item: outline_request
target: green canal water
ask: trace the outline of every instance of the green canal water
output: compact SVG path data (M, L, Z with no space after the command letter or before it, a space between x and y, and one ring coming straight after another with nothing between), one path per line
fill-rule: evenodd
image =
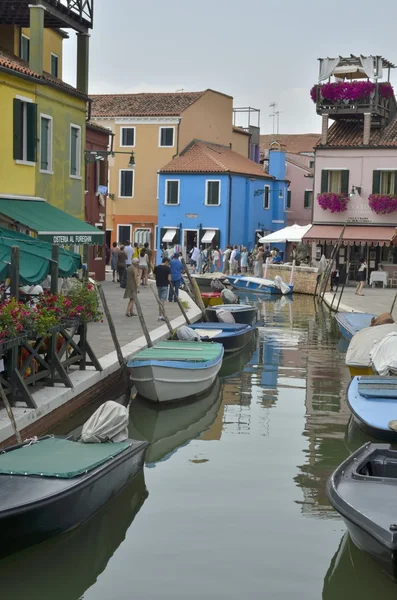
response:
M344 523L328 504L324 487L331 472L347 455L367 439L348 425L350 415L344 398L349 376L344 364L345 346L327 309L316 309L311 298L295 296L293 301L284 298L273 301L258 302L263 323L254 342L240 356L226 358L219 383L205 398L191 404L161 410L137 398L131 405L130 435L150 440L144 472L110 504L86 524L69 533L0 561L1 598L5 600L121 600L128 599L216 600L265 599L278 600L368 600L376 596L388 600L397 596L397 588L370 558L356 549L345 534ZM87 411L62 426L62 432L74 430L90 415Z

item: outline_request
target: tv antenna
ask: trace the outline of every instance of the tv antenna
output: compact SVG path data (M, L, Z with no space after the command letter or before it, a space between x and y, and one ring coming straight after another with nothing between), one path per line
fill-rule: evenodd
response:
M274 111L268 116L273 118L273 134L277 133L278 135L279 133L279 119L280 111L276 110L277 108L277 102L273 102L268 106Z

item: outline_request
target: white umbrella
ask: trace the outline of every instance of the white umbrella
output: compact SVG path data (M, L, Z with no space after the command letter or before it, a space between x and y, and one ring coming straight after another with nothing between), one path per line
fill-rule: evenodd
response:
M311 227L311 223L305 226L300 226L294 223L294 225L284 228L278 231L272 233L259 239L259 243L281 243L290 242L301 243L303 237L308 231Z

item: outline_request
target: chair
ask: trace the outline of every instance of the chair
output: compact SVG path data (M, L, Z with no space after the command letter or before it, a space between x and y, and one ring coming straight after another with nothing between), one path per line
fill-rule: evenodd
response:
M389 279L390 287L393 288L397 287L397 270L395 270L394 269L393 274Z

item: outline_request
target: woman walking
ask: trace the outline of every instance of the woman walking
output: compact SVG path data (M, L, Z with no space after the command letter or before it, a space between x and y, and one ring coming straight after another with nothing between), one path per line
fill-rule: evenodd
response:
M120 283L120 287L124 287L125 289L125 281L127 265L127 261L128 257L126 251L125 253L125 248L122 244L118 253L117 258L117 266L118 278Z
M220 257L220 253L218 247L215 247L214 252L213 250L212 256L213 272L218 272L219 268Z
M367 276L367 264L365 260L366 259L361 259L360 262L360 266L358 270L358 282L355 294L362 296L364 295L362 292L363 288L364 288Z
M131 265L127 268L126 273L126 287L124 295L124 299L128 299L129 301L127 306L126 315L127 317L138 316L134 311L135 305L134 297L135 293L138 293L138 288L140 276L139 263L139 259L134 258Z
M111 262L112 278L112 282L115 282L115 277L117 269L118 258L119 250L117 242L116 241L112 243L111 258ZM119 282L119 276L116 281Z
M141 275L141 279L142 285L146 287L148 285L147 280L148 282L148 271L149 267L148 260L148 256L145 250L146 249L142 249L139 256L139 268Z
M248 252L246 247L243 247L241 254L241 269L242 273L247 273L248 263Z
M257 277L263 278L263 255L264 257L263 247L260 247L257 252L256 258L254 264L254 276Z

